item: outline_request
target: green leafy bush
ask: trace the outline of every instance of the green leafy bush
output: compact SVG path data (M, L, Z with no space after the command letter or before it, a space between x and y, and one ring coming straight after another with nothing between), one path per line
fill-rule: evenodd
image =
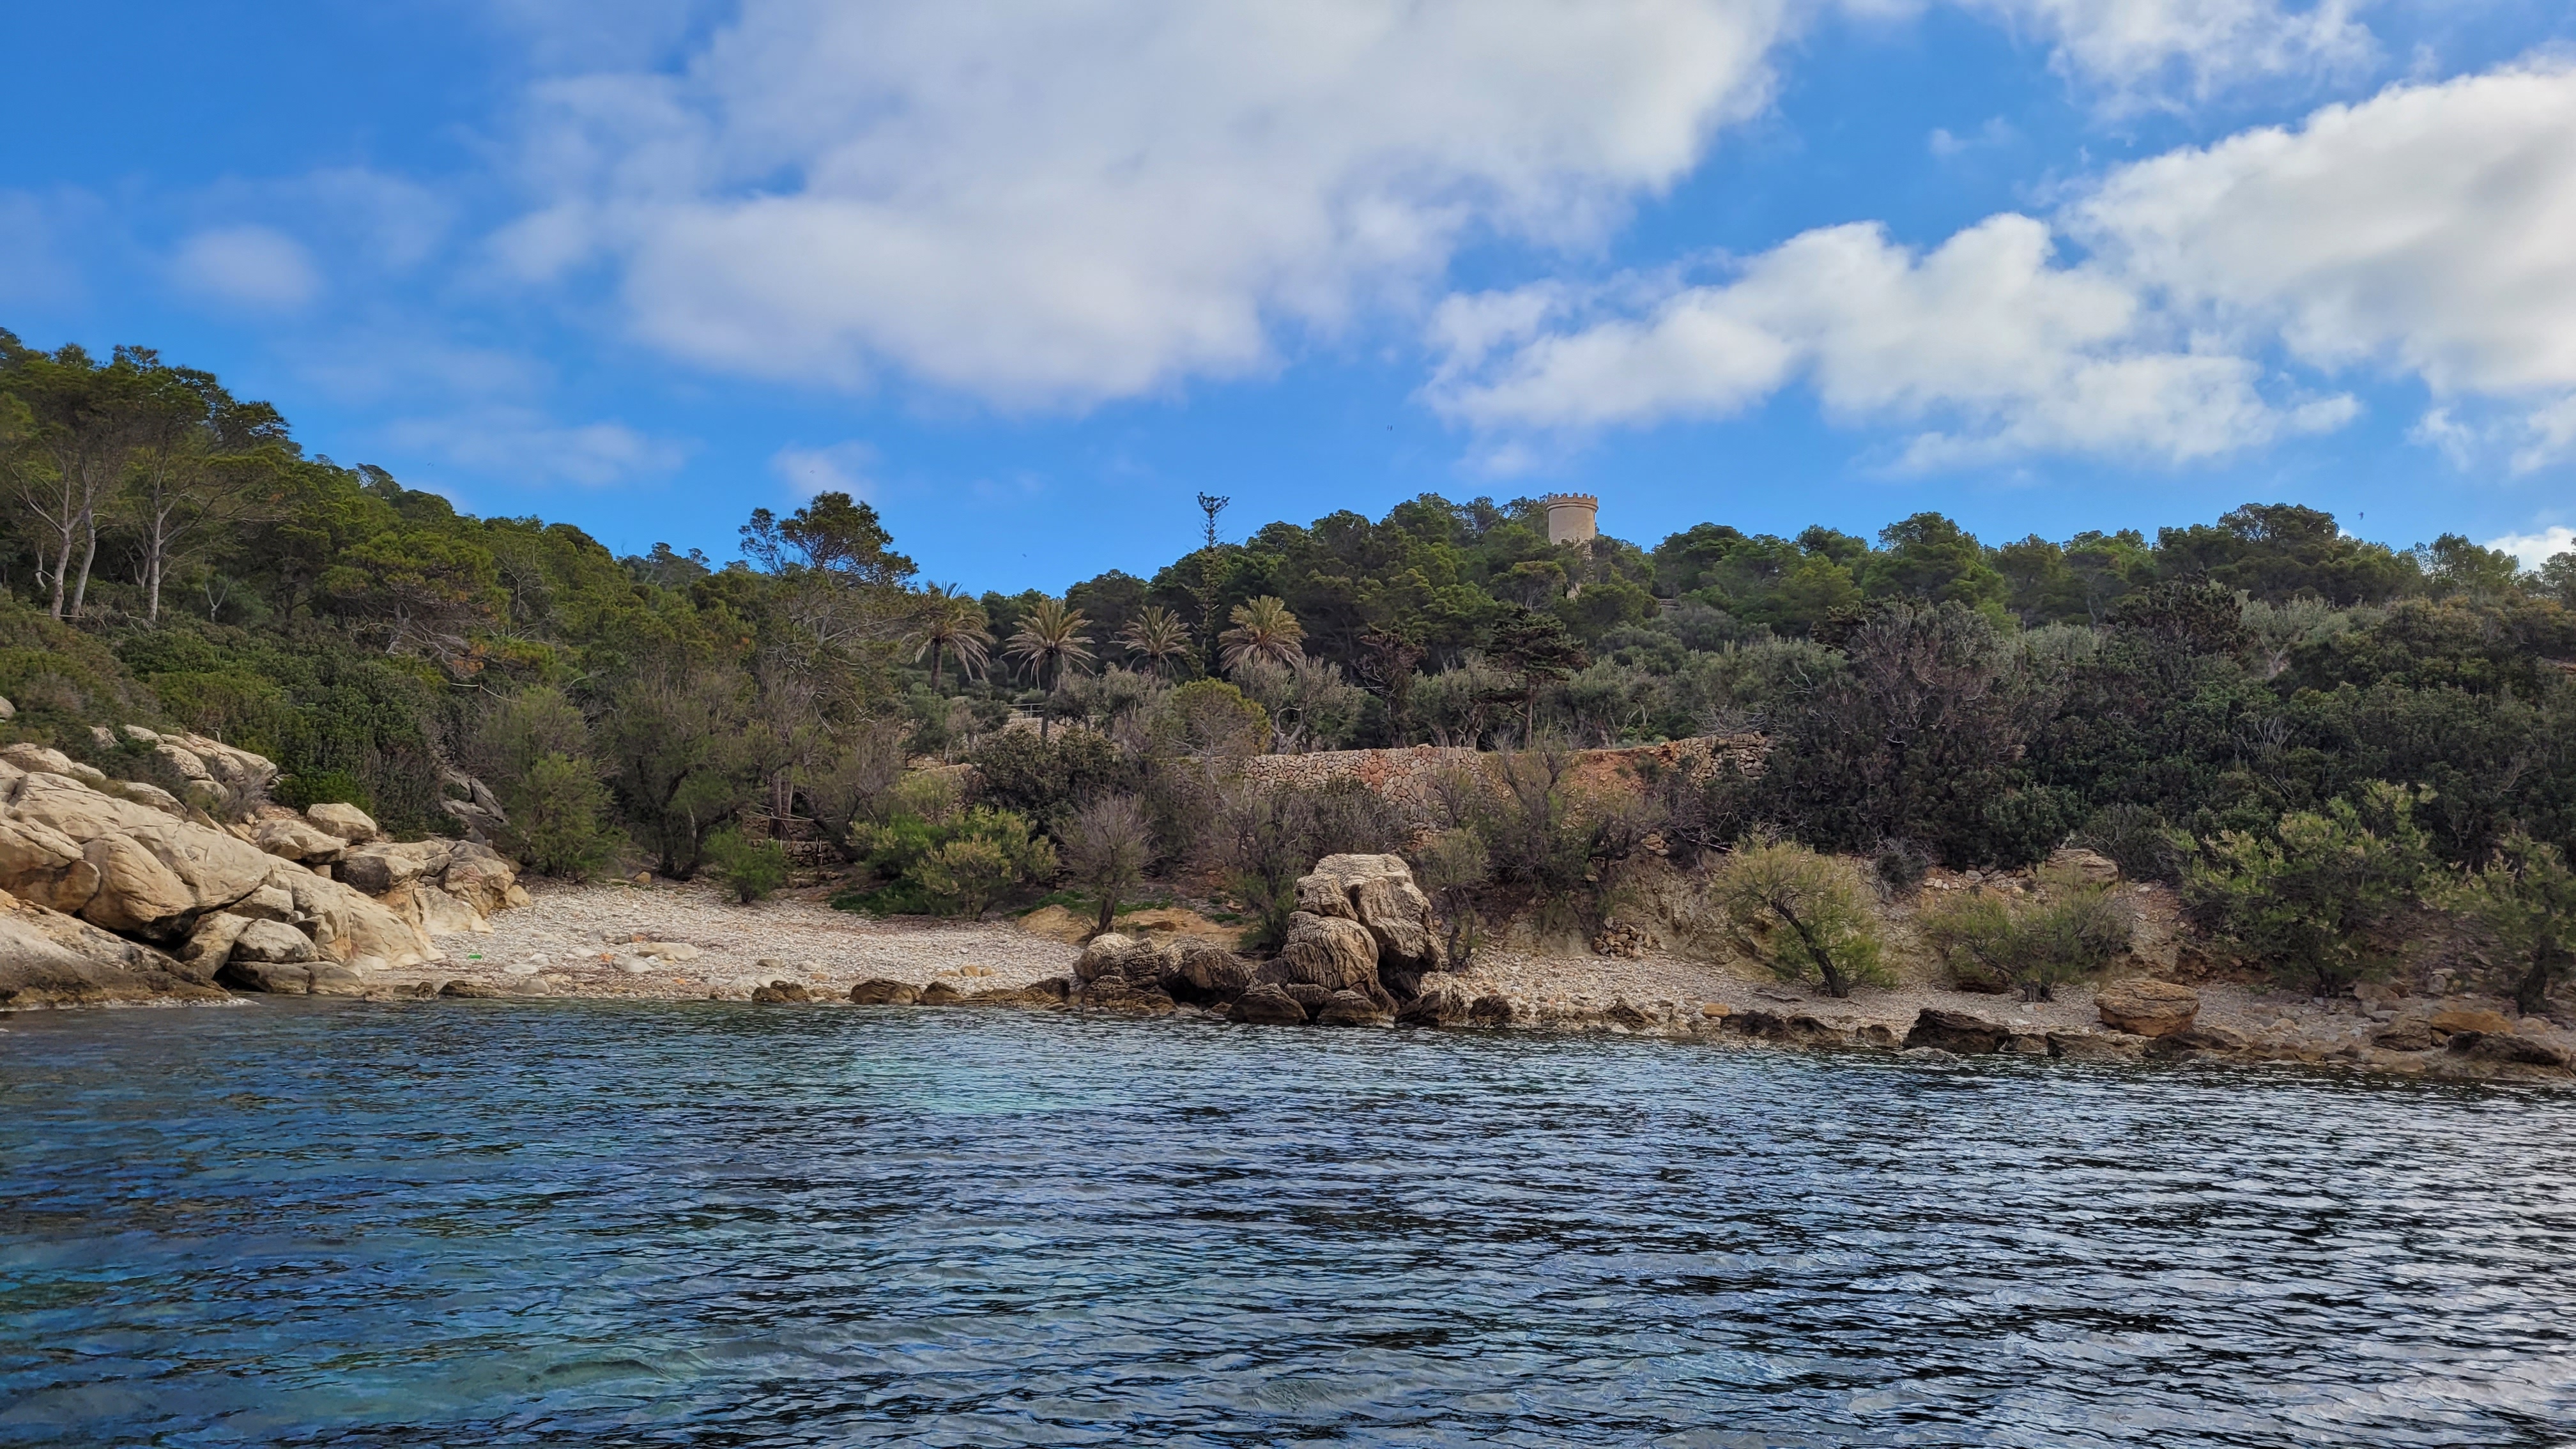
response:
M2186 900L2205 925L2247 959L2263 964L2287 982L2329 997L2386 970L2396 958L2389 931L2415 903L2432 865L2422 832L2412 817L2421 796L2384 782L2372 782L2356 799L2336 798L2324 812L2285 813L2271 835L2231 830L2203 843L2186 877Z
M2039 896L2012 899L1984 890L1954 894L1925 911L1920 930L1961 986L1973 990L2018 992L2026 1002L2053 1000L2053 989L2099 969L2130 947L2135 923L2133 910L2103 887L2064 881L2045 884Z
M1052 879L1058 867L1054 846L1017 813L978 805L934 820L899 812L883 822L862 824L853 830L851 850L878 884L874 889L844 893L834 899L835 906L878 914L940 914L978 916L1015 890Z
M789 867L784 847L774 839L748 840L731 826L709 835L705 848L706 859L713 872L732 889L740 903L751 904L767 897L786 883Z
M2546 1011L2551 989L2576 971L2576 876L2561 851L2518 831L2508 836L2490 860L2443 891L2443 903L2466 919L2495 964L2522 1014L2533 1015Z
M537 756L511 782L504 798L509 816L501 844L531 869L541 874L577 880L588 879L614 858L619 836L605 824L609 794L594 765L557 752Z
M1832 997L1847 997L1856 985L1886 982L1877 930L1867 906L1870 892L1853 867L1800 845L1756 838L1744 841L1717 872L1711 885L1711 899L1737 945L1784 980L1820 985Z

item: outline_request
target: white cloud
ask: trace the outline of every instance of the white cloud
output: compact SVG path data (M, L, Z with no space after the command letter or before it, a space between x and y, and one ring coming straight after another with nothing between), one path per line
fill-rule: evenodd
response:
M2554 556L2576 550L2576 530L2565 526L2553 526L2532 533L2508 535L2489 540L2484 546L2514 555L2528 569L2536 570Z
M2563 455L2576 429L2576 149L2576 67L2560 64L2516 68L2430 85L2396 86L2360 104L2325 107L2295 128L2262 127L2207 148L2180 150L2116 173L2069 214L2070 228L2110 264L2195 321L2260 346L2276 340L2300 360L2322 369L2366 368L2420 377L2436 396L2496 399L2517 411L2518 465L2529 468Z
M877 460L877 451L865 443L852 441L814 448L790 444L779 449L769 462L773 471L802 497L809 498L823 491L839 491L863 500L873 497L871 473Z
M522 484L567 483L596 487L672 472L686 460L689 449L683 441L651 436L616 421L563 425L532 408L493 405L439 416L399 420L386 429L387 440L395 447L429 453L453 465L499 479Z
M2283 78L2328 78L2361 74L2376 60L2379 48L2368 30L2353 19L2350 0L2323 0L2295 10L2276 0L1959 0L1964 6L2050 43L2053 67L2098 92L2108 108L2117 111L2199 100L2256 82L2274 83Z
M1546 334L1520 295L1452 300L1434 325L1447 356L1427 395L1446 414L1489 428L1575 429L1737 413L1803 377L1837 421L1915 426L1906 461L1932 467L2035 452L2113 452L2172 462L2219 456L2289 433L2335 426L2351 412L2346 399L2278 406L2259 392L2260 369L2243 359L2174 347L2116 278L2054 263L2047 226L2026 216L2001 215L1960 233L1925 255L1896 246L1878 226L1852 225L1811 231L1743 264L1730 282L1673 289L1640 317L1607 317Z
M261 310L296 311L311 302L322 291L323 279L305 246L275 229L260 225L237 225L199 231L182 242L171 265L174 277L185 289L221 302Z
M679 356L733 371L848 386L889 370L1003 405L1072 407L1270 367L1281 328L1335 329L1362 306L1434 282L1461 241L1494 232L1561 245L1597 241L1630 202L1687 174L1717 128L1764 106L1785 0L1417 0L1290 0L1235 6L1156 0L1109 6L891 4L861 7L750 0L678 69L570 76L538 90L524 156L543 203L496 239L496 256L530 279L608 259L634 331Z
M1643 305L1552 308L1539 322L1494 299L1451 303L1433 337L1446 359L1427 394L1448 414L1487 428L1577 428L1734 412L1803 377L1839 419L1918 426L1907 456L1921 465L2043 451L2092 451L2190 461L2341 424L2356 406L2331 392L2334 377L2416 378L2436 399L2414 436L2463 460L2498 452L2523 471L2576 455L2576 133L2576 65L2536 64L2436 84L2396 86L2363 103L2325 107L2294 128L2264 128L2113 171L2048 222L2012 215L1990 218L1917 257L1866 225L1811 231L1745 263L1722 285L1667 286ZM1477 340L1461 318L1509 318L1513 328ZM2070 261L2053 255L2057 237L2088 249ZM2298 370L2267 377L2266 357Z

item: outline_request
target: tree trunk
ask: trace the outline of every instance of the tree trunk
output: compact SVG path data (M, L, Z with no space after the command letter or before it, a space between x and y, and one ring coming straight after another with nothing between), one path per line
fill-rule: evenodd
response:
M97 531L95 518L93 513L85 518L86 543L78 580L71 603L71 616L76 619L83 615L85 608L85 595L95 557L97 542Z
M2555 974L2552 956L2546 950L2535 953L2527 969L2515 984L2513 995L2519 1014L2526 1016L2544 1015L2547 1005L2547 994Z

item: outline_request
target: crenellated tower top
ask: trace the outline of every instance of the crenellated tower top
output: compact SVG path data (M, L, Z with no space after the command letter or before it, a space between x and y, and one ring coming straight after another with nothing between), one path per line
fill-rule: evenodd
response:
M1597 537L1597 514L1599 501L1597 496L1585 494L1549 494L1539 500L1546 511L1548 539L1551 545L1587 544Z

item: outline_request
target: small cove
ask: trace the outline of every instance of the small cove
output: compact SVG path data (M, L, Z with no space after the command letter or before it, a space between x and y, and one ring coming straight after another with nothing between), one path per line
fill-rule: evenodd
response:
M2575 1434L2576 1096L2271 1071L1831 1056L1527 1033L1297 1032L1034 1014L603 1002L285 1003L233 1009L23 1013L0 1035L0 1443L160 1444L1664 1444L2560 1444Z

